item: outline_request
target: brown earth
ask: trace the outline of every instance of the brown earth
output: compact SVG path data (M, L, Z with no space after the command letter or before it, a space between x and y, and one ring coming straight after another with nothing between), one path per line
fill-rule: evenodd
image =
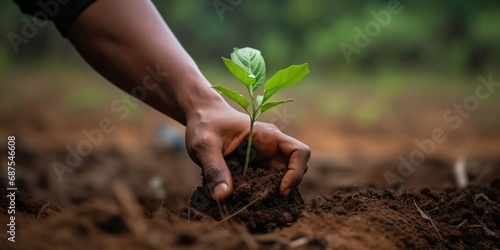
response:
M194 222L182 219L171 211L161 207L149 214L142 211L137 215L130 213L130 204L105 200L97 200L76 206L68 206L63 208L34 201L22 193L18 193L18 237L15 244L7 243L3 249L184 249L289 249L293 248L304 249L491 249L500 248L498 234L500 226L500 181L498 178L488 186L473 186L463 190L449 189L439 192L427 188L403 192L398 194L394 191L377 192L370 189L356 190L342 190L330 195L319 196L308 204L299 221L289 226L264 234L251 234L243 227L231 219L224 223L208 220ZM6 207L5 201L0 206ZM7 211L1 210L2 216Z
M299 188L305 199L303 208L298 191L292 196L298 206L282 206L288 202L276 193L281 173L264 174L262 169L252 169L244 178L252 184L240 183L239 178L235 178L235 194L222 205L210 204L205 212L181 209L186 206L195 207L190 199L196 186L202 185L199 170L186 154L154 144L154 136L143 131L154 131L154 124L163 120L156 114L126 124L114 119L117 129L87 156L78 167L67 173L58 181L51 165L56 161L64 164L67 152L65 146L75 147L82 138L81 129L93 129L102 117L114 118L112 114L86 114L62 119L53 114L27 109L19 119L0 119L3 130L0 134L1 139L13 132L16 136L16 243L7 241L6 226L0 230L0 249L274 249L500 249L500 159L498 155L499 135L494 133L478 136L469 128L462 130L459 137L452 137L415 169L414 173L396 186L388 186L384 176L385 171L397 173L399 153L406 157L414 150L413 138L425 138L434 125L419 128L423 136L412 136L419 133L403 131L399 134L378 129L356 132L352 127L328 129L329 123L318 122L313 129L302 129L298 137L314 148L309 170ZM463 189L457 188L454 171L455 156L466 156L466 173L471 185ZM8 224L5 172L3 168L1 174L0 225ZM266 183L264 190L272 190L265 197L253 189ZM261 210L260 206L268 201L271 209ZM248 206L233 217L223 220L245 206ZM455 147L460 149L458 154L452 154ZM492 153L480 155L479 151ZM1 158L7 158L2 150Z
M282 197L279 192L279 186L285 171L279 171L274 169L256 168L250 165L246 173L243 175L243 166L239 160L231 156L226 161L233 177L233 192L231 196L218 204L212 197L205 182L195 190L189 202L190 206L183 208L182 213L182 218L189 219L200 220L207 216L218 221L231 219L231 221L245 225L251 233L266 233L275 229L290 225L300 217L304 208L304 200L298 188L293 188L288 197ZM191 215L191 210L196 211L192 217Z

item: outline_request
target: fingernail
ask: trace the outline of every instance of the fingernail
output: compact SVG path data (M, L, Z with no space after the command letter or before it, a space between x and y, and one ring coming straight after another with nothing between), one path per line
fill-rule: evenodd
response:
M218 197L224 197L227 192L229 188L227 184L224 182L223 182L216 185L213 190L213 194L216 199L220 198Z

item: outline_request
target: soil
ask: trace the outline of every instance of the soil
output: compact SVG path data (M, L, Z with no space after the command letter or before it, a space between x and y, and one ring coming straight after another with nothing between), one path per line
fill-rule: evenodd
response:
M417 133L409 132L394 133L375 131L354 132L352 127L329 129L326 121L301 129L314 134L299 136L311 145L332 142L330 151L313 150L309 168L299 188L287 200L277 194L277 186L283 172L252 167L244 177L234 172L234 195L219 207L210 200L204 188L197 188L193 196L193 188L203 185L199 169L182 150L168 149L152 143L156 136L143 131L154 131L155 126L165 118L156 114L147 114L128 124L115 120L116 131L104 138L102 143L83 159L80 166L63 175L61 180L55 179L52 164L56 161L64 165L67 145L74 148L82 138L81 129L92 129L104 117L113 117L112 114L87 114L55 119L61 115L48 113L60 106L51 107L27 108L15 119L0 119L0 139L13 132L16 136L16 243L7 241L6 226L9 220L5 168L0 174L0 234L0 249L12 250L39 249L43 250L90 249L336 249L500 249L500 161L498 149L500 138L498 132L480 136L468 128L462 130L459 137L452 137L415 169L414 173L396 186L388 186L383 173L389 171L396 173L399 165L398 155L407 156L416 149L413 143ZM468 187L462 189L456 186L454 170L456 152L466 156ZM428 129L414 124L425 134L434 127L429 118ZM386 122L401 128L407 125ZM5 153L1 150L0 155L5 160ZM220 222L232 214L237 215ZM397 154L391 151L398 148Z
M500 196L500 180L496 179L490 186L472 187L465 190L448 189L442 192L434 191L428 188L406 191L398 194L394 191L389 190L378 192L372 190L342 191L316 199L309 206L310 217L298 223L297 228L302 223L309 225L319 224L301 232L308 237L321 237L332 249L447 249L492 249L500 247L498 231L500 224L500 208L498 204ZM290 228L282 231L289 233Z
M282 197L279 192L279 186L285 171L280 171L270 168L260 168L250 165L246 173L243 176L243 166L242 161L233 156L228 156L226 161L233 177L233 193L229 198L219 204L213 199L205 182L195 190L190 200L190 206L182 209L182 216L187 219L200 220L207 216L216 220L220 221L230 216L231 220L235 223L246 225L247 229L252 233L266 233L275 229L290 225L300 217L304 208L304 200L298 188L293 188L288 197ZM196 211L191 217L191 210Z
M464 190L448 189L440 192L426 188L398 193L392 190L380 192L369 189L340 190L330 195L320 196L308 203L301 219L289 226L264 234L250 234L245 228L234 222L220 224L214 221L187 221L161 206L151 214L141 213L140 221L131 221L125 204L103 200L88 202L81 205L62 208L34 201L24 194L18 192L18 241L4 249L77 249L86 249L94 247L99 249L285 249L298 247L302 249L500 249L499 235L500 223L500 179L497 179L487 186L472 186ZM135 226L144 222L145 228L143 233ZM1 207L7 207L6 201L2 199ZM0 210L2 215L6 215L6 210Z

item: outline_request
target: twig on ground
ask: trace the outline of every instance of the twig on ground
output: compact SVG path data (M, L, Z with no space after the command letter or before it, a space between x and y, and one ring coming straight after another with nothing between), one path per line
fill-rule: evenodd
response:
M468 222L467 218L466 220L465 218L464 221L463 221L455 227L459 228L462 227L464 224Z
M42 214L42 212L44 212L51 216L54 216L54 210L53 210L49 208L46 208L51 205L47 203L47 204L44 205L40 210L37 216L37 219L41 219L40 218Z
M441 240L443 240L442 237L434 223L431 217L420 208L417 204L414 198L412 198L413 200L413 202L416 208L420 214L422 218L429 220L433 228L436 232Z
M210 221L214 223L216 223L218 222L209 216L199 211L193 207L191 207L191 209L194 213L195 214L200 216L204 218L209 220Z
M292 241L288 243L288 247L293 249L307 244L311 242L313 240L308 237L303 237Z
M318 195L315 196L326 204L329 203L327 201L320 196Z
M115 181L112 185L112 189L118 201L120 207L124 215L124 219L127 226L139 239L146 239L147 226L141 211L142 210L140 206L137 202L135 197L130 190L127 185L120 181Z
M154 218L160 216L161 212L162 212L162 208L164 203L164 201L163 199L159 207L152 212L153 213L151 213L147 215Z
M269 191L265 191L261 196L250 202L246 205L234 213L226 217L217 223L218 224L222 223L232 218L245 210L252 205L258 201L262 199L266 196L267 196L268 192Z
M222 208L224 212L225 215L231 214L230 213L228 209L227 205L224 201L222 204Z
M226 215L223 210L221 204L221 202L220 201L216 201L219 211L221 218L225 218L226 216Z
M482 225L482 229L485 235L495 237L493 238L498 238L498 233L494 232L493 230L489 229L485 223L481 223Z
M480 193L475 195L474 196L474 202L475 202L479 199L481 198L488 202L489 204L491 201L484 193Z
M488 228L486 224L482 222L480 223L482 224L469 225L469 228L478 228L482 229L483 233L487 236L492 236L490 237L498 238L498 233Z
M482 228L483 226L478 224L476 225L469 225L469 228Z
M274 246L278 249L282 249L284 245L285 247L286 245L286 249L291 249L301 247L315 240L315 239L307 237L304 237L296 239L291 241L283 237L275 235L257 235L253 237L259 242L268 243L273 243L277 244Z

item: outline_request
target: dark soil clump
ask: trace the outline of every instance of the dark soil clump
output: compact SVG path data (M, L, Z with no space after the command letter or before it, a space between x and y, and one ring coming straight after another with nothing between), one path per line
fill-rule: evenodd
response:
M253 233L265 233L283 227L290 225L300 217L305 206L304 200L298 188L293 188L288 197L282 197L279 192L279 186L285 171L280 171L273 169L249 167L245 175L242 174L243 167L238 160L231 158L227 162L233 176L233 193L228 199L218 204L211 196L206 184L197 188L192 195L190 202L190 208L182 208L182 217L197 220L209 216L217 221L228 220L246 225L249 231Z
M338 191L330 195L323 196L316 199L308 207L309 217L300 221L290 228L285 229L286 234L291 235L306 232L306 236L329 235L324 239L334 248L352 248L356 238L363 239L354 245L356 249L482 249L493 249L500 248L499 232L500 228L500 209L499 205L500 189L500 180L495 180L488 186L475 186L462 190L451 188L444 191L438 191L427 188L403 191L399 193L389 190L382 192L369 189L350 191ZM337 233L331 234L332 229Z

